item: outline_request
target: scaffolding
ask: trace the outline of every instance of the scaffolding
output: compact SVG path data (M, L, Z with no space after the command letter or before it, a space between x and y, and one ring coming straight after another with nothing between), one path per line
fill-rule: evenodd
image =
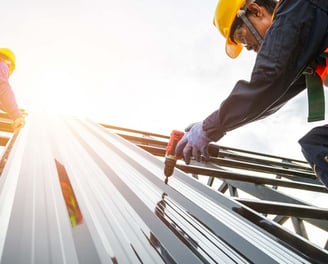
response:
M305 194L327 197L328 190L317 180L306 162L211 144L210 161L195 162L188 165L179 160L168 184L164 184L163 163L169 136L108 125L71 117L38 114L28 116L25 127L15 132L11 130L10 122L5 115L0 116L0 141L2 148L0 187L0 263L328 263L327 239L328 225L328 210L304 200ZM322 246L312 241L308 231L309 227L318 229L325 241Z

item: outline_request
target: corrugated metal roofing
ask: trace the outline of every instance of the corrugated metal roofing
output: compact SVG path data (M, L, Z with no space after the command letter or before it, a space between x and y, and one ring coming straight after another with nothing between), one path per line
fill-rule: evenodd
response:
M0 263L263 263L328 263L328 255L327 251L290 232L262 216L243 204L228 197L201 183L180 170L176 170L170 180L168 185L164 184L163 162L152 154L100 125L90 121L67 117L32 115L27 118L27 124L19 133L11 150L0 179Z

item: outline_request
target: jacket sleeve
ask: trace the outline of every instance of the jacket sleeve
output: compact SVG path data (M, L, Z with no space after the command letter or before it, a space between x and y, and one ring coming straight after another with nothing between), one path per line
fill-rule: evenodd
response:
M8 68L4 63L0 61L0 104L1 102L0 108L4 111L8 113L9 117L13 120L14 120L22 115L17 105L16 99L13 91L9 83L8 78L9 77Z
M321 48L318 43L322 43L322 38L326 33L324 27L318 27L319 16L315 16L309 12L310 9L306 1L283 1L278 9L275 20L266 34L264 41L255 62L250 81L242 81L237 82L231 93L221 105L219 109L215 111L203 121L203 128L209 138L215 141L219 140L226 132L267 116L275 112L281 107L290 99L306 88L305 79L302 74L307 65L317 57ZM317 41L320 37L321 42Z
M245 114L244 109L242 103L234 102L230 96L224 101L219 109L215 111L204 120L203 125L203 129L205 130L208 137L215 141L219 140L227 132L251 122L265 118L276 112L288 102L291 99L301 92L306 88L305 83L305 78L303 74L287 91L284 95L268 107L265 111L261 112L254 112L247 116ZM253 97L248 100L254 99ZM219 125L220 123L225 125Z

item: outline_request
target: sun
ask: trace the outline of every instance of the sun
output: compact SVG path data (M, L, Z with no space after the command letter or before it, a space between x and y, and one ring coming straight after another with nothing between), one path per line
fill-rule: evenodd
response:
M84 80L83 76L67 71L60 71L48 71L42 75L39 81L38 94L38 108L44 111L52 113L57 113L71 115L77 115L82 114L87 111L88 105L88 95L87 89L89 89L87 84L88 82Z

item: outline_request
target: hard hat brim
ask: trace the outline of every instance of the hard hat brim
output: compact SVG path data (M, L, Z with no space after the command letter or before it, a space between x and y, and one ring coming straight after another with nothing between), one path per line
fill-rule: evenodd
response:
M234 58L238 57L241 52L243 48L243 46L239 43L235 44L237 43L232 42L230 38L228 37L226 41L226 53L230 58Z
M241 43L234 43L230 38L231 28L236 18L238 12L242 9L242 10L246 9L246 4L255 1L253 0L233 0L235 1L227 0L219 0L216 8L214 17L213 22L216 27L226 40L226 48L225 46L226 53L229 57L234 58L238 57L243 47Z

